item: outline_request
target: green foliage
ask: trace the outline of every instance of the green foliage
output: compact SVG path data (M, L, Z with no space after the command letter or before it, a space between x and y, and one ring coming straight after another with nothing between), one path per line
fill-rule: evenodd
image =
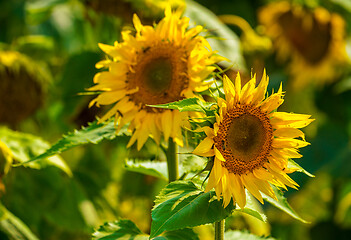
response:
M283 192L276 187L274 186L272 186L273 189L275 194L277 197L278 201L274 200L274 199L262 193L263 199L271 204L276 207L288 214L294 218L304 223L308 223L307 221L300 217L290 205L285 197L284 198Z
M164 188L156 198L154 207L152 211L152 216L151 237L154 237L167 230L175 230L188 227L192 227L204 224L217 222L229 216L234 209L233 204L230 204L224 209L222 200L219 201L215 195L214 190L206 193L201 190L191 181L177 181L171 183ZM239 211L244 212L265 222L265 216L253 209L249 207Z
M13 131L4 127L0 129L0 140L4 142L12 152L14 159L18 164L16 165L23 165L27 167L38 169L48 166L55 166L59 168L65 172L71 177L72 173L70 169L61 157L57 156L55 153L41 157L42 161L36 162L31 162L30 159L31 159L47 150L50 146L47 142L36 136L30 134Z
M207 159L206 158L194 155L191 155L187 157L181 162L181 167L185 173L198 173L203 170L207 163Z
M123 240L127 240L131 239L136 240L149 240L149 235L142 233L136 225L132 221L128 220L121 219L113 222L108 222L101 226L100 226L98 230L93 233L92 240L116 240L118 239ZM195 233L190 229L181 229L183 230L165 232L162 236L159 236L151 239L155 240L197 240L199 239Z
M243 210L239 208L235 209L236 212L239 212L247 214L256 218L263 222L267 223L267 218L265 214L263 214L259 204L249 192L250 191L245 190L246 192L246 204Z
M299 169L296 171L304 173L305 174L310 177L315 177L315 176L304 169L294 161L291 159L289 159L288 163L288 167L291 168L295 168Z
M142 233L133 222L129 220L124 220L123 219L116 221L112 222L108 222L101 226L99 228L96 232L93 233L93 238L91 239L98 240L110 240L123 239L148 240L148 235Z
M0 230L6 233L7 235L13 239L20 240L38 240L38 239L24 223L18 218L10 212L4 207L2 203L0 203Z
M199 238L195 232L192 229L186 228L184 229L183 229L172 231L168 231L163 234L160 236L153 239L154 240L193 240L199 240Z
M80 130L76 130L72 133L68 133L67 135L63 136L63 138L58 141L50 148L43 153L34 157L27 161L21 162L19 165L25 164L40 160L40 159L47 158L53 155L58 154L75 147L91 143L96 144L104 139L108 139L111 140L115 138L119 135L126 133L125 128L121 130L117 135L113 120L106 123L97 123L97 121L90 123L88 127L84 127Z
M167 164L166 162L154 161L147 161L143 160L143 161L136 160L132 160L128 159L125 163L125 168L126 170L140 173L152 176L168 181L168 175Z
M199 105L199 99L197 98L187 98L189 99L185 99L178 101L165 104L155 105L149 105L147 106L160 108L167 109L176 109L180 111L181 112L189 111L204 112L203 108Z
M152 219L151 232L150 236L154 237L165 231L182 229L188 227L192 227L208 223L216 222L229 216L234 208L232 204L225 208L224 209L222 202L217 200L213 191L205 193L197 188L191 181L175 181L166 186L157 197L155 201L155 206L152 211Z
M274 238L270 237L262 237L252 234L248 232L238 231L227 231L224 236L226 240L227 239L234 240L234 239L247 240L274 240Z

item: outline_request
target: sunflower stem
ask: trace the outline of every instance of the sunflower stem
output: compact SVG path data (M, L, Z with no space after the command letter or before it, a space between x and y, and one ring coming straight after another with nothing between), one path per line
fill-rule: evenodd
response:
M177 155L178 148L177 144L173 141L173 138L169 138L168 147L166 154L167 158L168 174L169 182L172 182L178 179L178 173L178 153Z
M224 240L224 236L225 224L224 226L225 221L224 219L220 221L215 223L214 226L215 224L215 240Z

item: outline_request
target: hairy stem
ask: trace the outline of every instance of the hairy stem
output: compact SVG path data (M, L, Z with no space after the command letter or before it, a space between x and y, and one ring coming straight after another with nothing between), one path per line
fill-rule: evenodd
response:
M225 221L224 219L222 220L213 224L215 224L215 240L224 240L224 228L225 230L224 225Z

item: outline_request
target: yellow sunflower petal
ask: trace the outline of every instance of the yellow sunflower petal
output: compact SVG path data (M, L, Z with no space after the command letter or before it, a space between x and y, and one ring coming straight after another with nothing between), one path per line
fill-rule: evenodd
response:
M230 186L233 193L237 202L237 203L242 210L245 207L246 203L246 195L244 187L239 176L234 175L233 173L229 173Z
M140 150L147 140L149 136L149 131L148 131L150 123L153 119L153 117L151 116L147 116L144 120L143 125L142 123L140 129L136 129L140 132L138 135L137 144L137 148L138 152Z
M118 54L118 50L113 46L108 45L101 43L97 44L99 45L100 49L106 53L111 56L117 56Z
M294 128L278 128L280 129L276 129L273 134L274 134L275 137L290 138L295 138L300 137L304 140L305 140L305 136L303 132L301 130Z
M227 98L227 101L231 100L228 98L233 98L235 95L235 88L233 83L225 74L223 77L223 86L225 94Z
M216 184L217 185L223 174L221 173L223 172L222 169L221 161L216 158L214 159L214 163L212 171L214 171L214 175Z
M208 182L205 188L205 192L208 192L212 189L217 185L217 180L215 179L215 175L213 170L212 170L209 176L208 181Z
M173 112L172 110L173 118L173 126L172 133L171 135L174 140L175 143L176 141L176 144L182 147L183 147L183 138L181 124L182 126L181 114L178 110L174 110Z
M253 91L255 87L256 83L256 77L254 76L253 78L244 85L242 89L240 98L242 103L246 104L250 104L253 98Z
M224 162L225 160L223 156L218 149L214 146L214 150L216 158L220 159L219 160Z
M259 190L260 191L270 197L276 200L277 200L277 198L275 194L273 189L272 188L266 181L262 181L258 179L255 179L255 183Z
M304 146L310 145L310 143L300 140L296 139L286 138L274 138L273 141L272 146L275 148L297 148L306 147Z
M194 150L192 153L197 155L202 156L210 151L214 143L212 138L208 137L206 137Z
M234 84L235 90L235 95L234 97L236 102L239 102L240 101L241 91L241 78L239 72L238 73L235 79L235 86Z
M164 137L165 141L168 141L169 138L172 130L173 121L172 114L171 110L165 110L161 119L163 134L164 132Z
M255 90L253 97L252 102L257 104L261 102L265 97L265 93L266 93L269 80L268 76L266 75L266 71L265 68L260 82Z
M244 185L251 194L263 204L263 199L259 191L259 190L255 184L255 180L254 176L250 173L246 174L243 174L241 177L242 181Z

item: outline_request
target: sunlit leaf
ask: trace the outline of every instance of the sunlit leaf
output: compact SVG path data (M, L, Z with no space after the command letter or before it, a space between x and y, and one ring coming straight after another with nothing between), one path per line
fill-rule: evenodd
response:
M180 111L180 112L191 111L204 112L204 109L200 106L198 102L200 100L197 98L187 98L189 99L185 99L178 101L165 104L153 105L149 105L147 106L154 107L168 109L176 109Z
M205 168L207 163L207 159L204 158L199 156L193 155L191 155L183 160L181 164L182 167L184 172L188 173L190 172L197 173L201 171Z
M233 211L238 212L239 212L247 214L260 220L263 222L267 222L267 218L262 212L262 211L257 203L257 202L247 190L246 191L246 204L244 208L244 209L237 208Z
M50 147L49 143L41 139L40 137L25 133L18 132L5 128L0 128L0 140L4 142L11 151L15 163L16 161L18 165L23 165L27 167L38 169L51 165L51 166L55 166L61 169L69 175L71 176L72 174L71 170L61 157L53 154L46 156L42 157L42 161L38 162L34 162L28 163L30 159L44 152Z
M127 133L127 131L122 129L117 135L116 130L114 126L114 121L112 120L106 123L97 123L97 121L90 123L88 127L84 127L80 130L76 130L72 133L68 133L67 135L63 136L63 138L58 141L50 148L40 155L35 157L33 157L29 160L17 165L21 165L23 164L32 162L55 155L70 149L74 147L91 143L96 144L101 141L105 139L111 140L122 134Z
M157 197L152 213L151 237L155 237L165 231L181 229L219 221L229 216L234 208L232 204L230 204L224 209L222 201L218 201L213 191L208 192L206 193L201 190L191 181L177 181L171 183L164 188Z
M130 160L130 159L125 161L125 168L126 170L140 173L153 176L164 180L168 181L168 175L167 164L166 162L154 161L150 161Z
M149 240L149 235L142 233L136 225L130 220L121 219L113 222L108 222L101 226L100 226L98 230L93 233L93 240L132 240L130 239L137 240ZM166 232L160 236L151 239L156 240L197 240L199 239L197 235L193 230L189 229L181 229L183 230L171 231Z
M274 186L272 186L273 189L277 197L278 201L274 200L274 199L262 193L262 196L264 200L270 203L274 206L278 208L291 216L296 219L304 223L308 223L307 221L300 217L290 205L287 200L283 195L283 192L276 187Z
M255 235L248 232L246 232L235 230L237 231L229 231L225 232L224 238L226 239L251 240L274 240L274 238L270 237L264 237Z
M162 234L162 236L154 238L152 239L155 240L199 240L199 238L195 232L191 229L187 228L186 229L182 229L173 231L168 231Z
M108 222L101 226L100 226L98 230L93 233L93 238L91 239L98 240L110 240L123 239L128 240L126 239L143 240L148 240L149 236L145 234L142 233L132 221L128 220L120 219L120 220L112 222Z
M18 218L10 212L0 203L0 230L6 234L10 239L14 239L33 240L38 240L38 239L24 223Z
M310 177L315 177L315 176L304 169L294 161L291 159L289 159L288 164L288 168L296 168L298 172L301 172L305 174Z

